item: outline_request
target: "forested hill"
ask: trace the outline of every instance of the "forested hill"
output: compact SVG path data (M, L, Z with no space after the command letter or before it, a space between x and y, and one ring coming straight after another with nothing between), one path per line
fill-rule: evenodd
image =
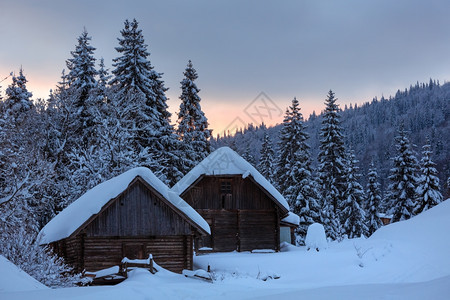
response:
M365 179L370 162L373 158L380 177L380 182L384 191L392 163L391 159L395 154L394 138L402 121L409 134L409 138L412 143L418 159L421 157L422 147L425 143L427 135L431 142L433 154L432 158L437 165L441 186L441 191L448 197L447 179L450 175L450 83L440 84L431 80L425 84L417 84L403 91L397 91L396 95L388 98L375 99L360 106L344 107L341 113L341 123L346 136L346 147L353 149L360 164L362 176L361 183L366 184ZM265 126L256 126L251 125L232 136L223 137L213 142L214 147L228 145L244 156L248 153L254 157L256 163L258 163ZM305 123L310 137L308 142L311 147L313 166L316 162L319 146L319 132L323 115L317 115L312 114ZM273 143L274 149L277 149L281 125L266 129Z

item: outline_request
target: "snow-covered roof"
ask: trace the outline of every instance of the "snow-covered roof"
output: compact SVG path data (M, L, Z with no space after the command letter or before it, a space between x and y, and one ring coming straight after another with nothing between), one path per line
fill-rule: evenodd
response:
M300 218L297 214L290 212L289 212L288 216L287 216L280 221L283 222L295 225L299 225L300 223Z
M267 181L254 167L234 151L228 147L221 147L213 152L209 155L189 172L179 181L172 187L172 192L173 191L180 195L185 191L202 175L234 175L241 174L243 178L251 175L255 181L271 195L280 206L284 207L287 212L289 207L287 202L281 194L276 190L274 186Z
M175 207L196 225L208 233L210 233L210 228L206 221L189 205L176 194L173 192L147 168L143 167L139 167L130 170L122 174L100 184L88 191L53 218L40 232L38 236L38 240L40 244L46 244L63 239L68 237L87 221L91 217L100 212L104 205L121 194L129 185L138 176L151 186Z

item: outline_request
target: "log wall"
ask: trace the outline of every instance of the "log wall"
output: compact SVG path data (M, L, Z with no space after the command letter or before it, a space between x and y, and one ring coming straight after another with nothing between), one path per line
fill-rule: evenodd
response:
M197 248L209 247L218 252L231 251L250 251L254 249L270 249L279 250L279 211L274 201L266 194L264 190L249 178L243 179L241 175L235 176L204 176L192 187L181 195L183 199L196 209L199 213L210 225L212 233L212 238L199 238ZM224 182L231 182L231 189L228 184L221 184Z
M180 196L189 204L196 209L225 209L229 210L240 209L253 209L268 210L273 209L275 204L271 198L258 186L254 182L248 178L243 179L241 175L236 176L205 176L190 189ZM225 201L225 206L222 208L222 202L221 183L225 181L231 181L231 197Z
M152 254L156 263L163 267L180 274L183 269L193 269L193 236L196 231L183 216L174 211L174 208L153 189L136 178L123 193L108 203L99 214L86 222L85 226L79 229L75 236L53 243L52 246L56 253L65 259L66 263L73 266L76 272L89 271L96 271L120 264L123 257L143 259Z
M187 235L191 234L191 230L190 225L154 192L138 180L117 198L98 216L89 224L86 226L85 231L88 237L99 236L128 236Z
M91 271L95 271L110 267L115 265L119 265L123 257L127 257L131 259L141 259L148 258L148 254L152 254L155 262L162 267L174 272L180 273L184 269L192 269L193 265L193 240L192 236L159 236L155 237L134 237L108 238L104 237L100 238L87 237L84 243L85 263L85 269Z
M209 221L212 233L212 238L203 238L198 241L198 247L209 247L218 252L239 251L250 251L256 249L270 249L279 250L279 233L278 216L276 210L214 210L200 209L197 210L202 217Z

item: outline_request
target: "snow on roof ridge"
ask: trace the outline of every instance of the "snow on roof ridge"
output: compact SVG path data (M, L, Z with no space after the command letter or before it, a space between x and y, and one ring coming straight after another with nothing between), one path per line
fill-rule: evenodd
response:
M230 175L241 174L244 178L251 175L256 182L260 185L282 206L287 210L289 210L289 206L287 202L284 198L273 185L269 183L267 179L258 172L254 167L238 154L229 147L221 147L211 153L202 161L190 171L179 181L172 187L172 191L173 191L180 195L202 175Z
M173 192L147 168L143 167L138 167L127 171L100 184L89 190L79 198L73 202L45 225L38 235L39 244L46 244L63 239L68 237L87 221L90 217L100 212L103 206L111 200L115 198L123 192L135 178L139 176L176 207L198 226L210 234L210 229L208 224L195 210L176 194Z

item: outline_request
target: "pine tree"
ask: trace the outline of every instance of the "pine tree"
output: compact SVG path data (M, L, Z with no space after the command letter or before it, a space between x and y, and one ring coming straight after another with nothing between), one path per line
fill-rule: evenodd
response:
M370 236L379 228L383 225L378 215L380 206L382 200L380 188L380 185L378 181L378 175L373 161L372 161L369 168L368 177L368 181L366 189L366 203L365 207L366 219L365 223L367 224L368 230L367 234Z
M335 239L340 238L340 233L339 206L344 200L345 191L347 187L345 173L346 166L343 130L340 124L340 109L336 103L337 99L330 89L325 103L326 107L324 114L320 131L320 150L318 156L318 181L323 203L322 216L322 221L329 237Z
M177 132L183 144L183 150L187 163L183 173L186 173L209 154L211 150L210 145L211 130L208 129L208 121L201 109L200 102L201 100L198 94L200 90L194 82L198 77L196 70L194 68L190 59L184 73L184 78L181 82L182 93L180 97L181 101L180 108L178 115L178 127Z
M262 146L260 153L261 154L260 159L258 166L259 171L269 182L273 183L274 177L273 179L274 165L274 151L272 147L272 143L269 136L265 130L264 134Z
M148 167L164 181L168 184L173 184L183 176L180 170L180 144L170 122L171 115L167 109L167 98L165 94L167 90L161 78L161 74L156 72L147 58L150 54L147 49L142 32L138 27L138 23L135 19L131 22L125 20L125 27L121 32L122 38L119 38L119 46L115 49L122 55L113 60L115 69L111 72L116 76L110 82L118 102L116 106L122 111L121 115L129 121L121 121L129 126L128 130L132 137L131 142L136 156L140 159L137 163Z
M9 121L16 122L20 123L23 122L27 112L31 110L33 106L31 99L32 93L27 90L26 84L28 81L23 73L23 69L20 67L19 76L12 76L12 84L6 90L6 98L3 105L4 105L3 110L8 115Z
M442 202L443 197L440 191L438 173L435 167L435 163L431 159L432 152L431 151L431 147L429 139L427 139L427 143L423 147L421 163L420 170L421 168L421 175L418 179L418 185L416 190L417 198L417 203L414 209L414 214L416 215Z
M358 163L353 152L351 152L347 161L348 163L348 169L346 173L348 177L344 200L342 203L341 213L343 234L347 235L350 238L357 238L367 234L368 230L367 226L365 223L365 213L362 207L364 196L363 188L358 181L360 177L359 170L357 166Z
M46 103L46 108L42 114L45 119L45 127L43 131L45 135L45 142L44 153L48 161L53 164L56 173L56 177L54 183L52 201L53 199L54 214L59 212L84 191L82 190L88 187L76 185L73 181L73 174L74 170L71 167L72 162L70 158L72 152L86 145L81 141L82 137L75 132L79 131L79 110L74 104L75 102L67 81L67 76L63 70L61 78L61 82L59 82L55 91L52 91Z
M295 97L292 101L292 105L287 109L283 122L278 145L278 150L279 154L277 158L276 178L277 186L281 193L286 197L287 189L295 184L294 180L290 175L291 170L296 158L295 157L296 153L299 151L308 152L309 147L305 142L309 137L305 131L305 127L302 114L301 114L298 100ZM286 199L292 203L293 199ZM297 196L291 195L294 198Z
M320 208L318 202L318 198L316 186L312 177L311 162L309 149L310 148L306 141L309 137L306 130L298 101L295 97L291 105L288 109L285 116L282 129L280 133L279 152L276 175L278 186L288 202L292 211L300 216L300 225L297 230L298 238L298 243L303 244L306 232L309 225L320 220L319 215Z
M110 82L118 102L117 106L127 114L123 116L129 120L134 120L134 124L130 124L131 128L129 128L133 135L133 143L136 153L138 153L145 148L151 149L154 137L154 133L159 130L158 117L158 112L156 108L156 96L153 91L153 85L155 84L152 79L154 71L149 60L147 58L150 54L147 50L147 46L144 42L142 30L138 29L138 23L135 19L131 23L126 19L125 27L121 32L122 38L118 38L120 46L115 48L121 56L114 59L113 66L116 68L111 72L115 75Z
M389 179L391 183L389 185L387 195L387 202L391 208L391 212L393 215L392 222L395 222L410 219L414 214L414 208L416 205L416 193L415 191L418 185L417 180L417 173L418 165L417 160L411 148L410 142L406 135L403 124L401 124L396 141L397 156L393 157L393 167L390 171Z
M71 97L70 104L74 106L73 112L77 114L73 119L77 121L74 125L74 132L82 142L84 146L95 143L96 125L94 113L92 110L95 110L98 103L96 98L90 98L92 92L97 86L97 82L95 78L98 73L95 68L94 47L90 45L91 37L88 36L88 33L85 28L82 33L78 38L78 43L74 51L71 52L72 57L65 62L69 71L67 75L68 93Z
M98 74L99 79L98 80L96 92L97 100L100 105L98 106L104 109L105 109L104 105L108 102L108 97L107 99L109 88L108 90L109 86L108 84L111 78L111 74L110 76L109 71L105 66L103 57L100 60Z
M316 184L313 179L309 156L309 152L304 149L299 149L294 155L294 163L292 164L292 168L288 176L293 180L294 184L287 189L286 193L289 200L290 198L290 206L292 211L300 217L300 223L296 231L298 244L303 245L306 237L308 227L313 223L319 222L321 221L320 214L321 209L318 198L319 197Z

